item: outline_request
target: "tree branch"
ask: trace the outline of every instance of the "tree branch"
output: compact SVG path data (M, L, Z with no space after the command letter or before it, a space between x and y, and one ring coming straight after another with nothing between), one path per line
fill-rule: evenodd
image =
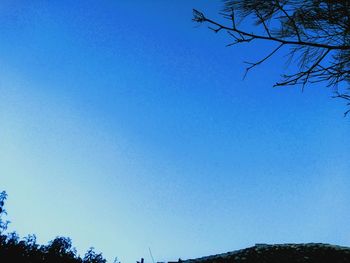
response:
M244 75L244 79L249 71L250 70L258 65L262 63L271 57L272 57L272 55L278 51L284 44L283 43L281 44L266 56L262 59L260 61L253 63L249 63L249 62L247 63L251 65L250 66L246 68L245 74Z
M194 16L193 21L201 23L206 22L207 22L217 27L217 29L213 31L218 32L223 29L229 31L237 33L240 35L254 39L268 40L277 42L281 43L285 45L300 45L313 47L324 48L332 50L346 50L350 49L350 45L329 45L320 43L300 41L287 40L279 38L267 36L259 35L253 33L249 33L241 30L236 27L228 27L212 20L205 17L204 14L194 9L193 8L193 12Z

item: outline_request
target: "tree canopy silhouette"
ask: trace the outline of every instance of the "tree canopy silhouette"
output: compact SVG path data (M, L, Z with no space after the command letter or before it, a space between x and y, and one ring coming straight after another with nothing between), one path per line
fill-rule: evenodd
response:
M14 232L10 233L6 233L7 227L9 222L3 219L7 212L4 209L4 204L7 197L6 191L0 192L0 262L5 263L21 262L24 263L95 263L107 263L100 253L96 253L91 247L82 258L78 255L76 249L73 247L71 239L66 237L57 237L46 245L41 245L37 244L35 235L30 235L22 239Z
M350 92L348 87L340 88L339 83L348 83L350 79L350 0L306 0L302 1L296 0L223 0L224 7L221 13L226 22L221 22L210 19L203 12L193 9L193 20L196 22L209 24L209 28L216 32L226 31L232 40L227 46L263 40L273 42L276 46L258 61L248 64L246 72L271 58L275 53L283 48L288 47L289 63L296 58L298 69L294 73L282 75L282 79L274 86L301 85L303 89L307 83L325 83L325 85L334 89L335 96L347 100L350 106ZM252 32L243 26L244 21L253 21L256 31ZM349 109L345 114L350 112Z

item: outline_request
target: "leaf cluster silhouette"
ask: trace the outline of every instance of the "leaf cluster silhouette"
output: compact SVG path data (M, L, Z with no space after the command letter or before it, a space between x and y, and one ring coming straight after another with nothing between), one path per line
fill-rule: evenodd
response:
M4 216L6 215L6 211L4 208L4 204L7 197L6 191L0 192L0 263L20 262L27 263L102 263L106 263L106 261L100 253L96 253L93 248L90 248L82 258L77 253L76 249L73 247L71 239L67 237L57 237L46 245L42 245L38 244L35 235L30 235L24 238L20 238L16 232L7 233L7 227L9 222L4 220Z

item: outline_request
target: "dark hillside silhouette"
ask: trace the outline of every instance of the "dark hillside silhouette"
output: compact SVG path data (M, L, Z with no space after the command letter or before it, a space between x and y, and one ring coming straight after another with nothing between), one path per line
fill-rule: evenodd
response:
M183 261L179 260L179 262L186 263L350 263L350 248L318 243L310 243L308 244L278 244L274 245L258 244L252 247L232 252L195 259L187 260Z

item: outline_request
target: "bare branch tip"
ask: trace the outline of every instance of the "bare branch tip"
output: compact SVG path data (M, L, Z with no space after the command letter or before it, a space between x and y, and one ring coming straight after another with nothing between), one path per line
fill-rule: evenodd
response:
M201 23L205 21L206 19L203 13L195 9L193 9L193 19L191 19L195 22Z

